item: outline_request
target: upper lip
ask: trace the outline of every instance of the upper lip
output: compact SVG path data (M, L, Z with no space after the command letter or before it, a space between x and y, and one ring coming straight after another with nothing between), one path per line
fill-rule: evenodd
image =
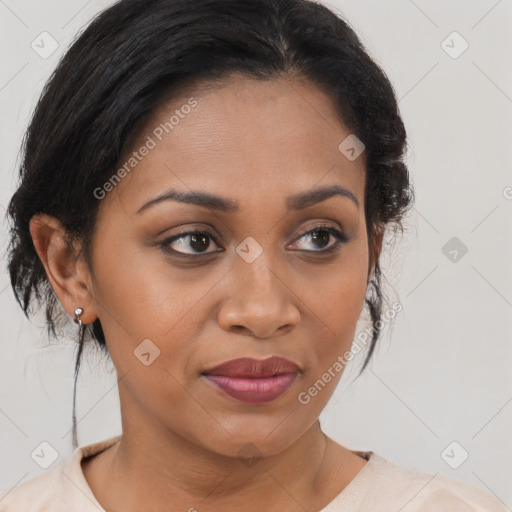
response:
M224 362L219 365L205 371L203 373L209 375L219 375L235 377L261 378L290 373L297 373L301 371L300 367L295 363L284 358L272 356L266 359L261 360L250 358L240 358Z

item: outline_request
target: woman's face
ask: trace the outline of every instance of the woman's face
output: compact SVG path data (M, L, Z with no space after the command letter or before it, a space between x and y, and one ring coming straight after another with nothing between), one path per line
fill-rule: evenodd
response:
M130 163L128 154L118 166L129 170L119 183L102 198L92 249L89 313L92 308L99 317L118 376L123 419L146 432L172 432L193 443L220 454L234 456L251 444L260 455L272 455L286 448L314 424L331 395L342 373L335 364L350 347L365 298L369 266L364 210L365 155L348 159L338 146L350 133L338 117L333 102L311 83L287 79L260 81L237 78L219 88L198 89L158 110L148 122L131 151L138 151ZM226 361L241 358L265 359L271 356L283 357L300 367L288 388L274 399L243 392L237 398L221 390L204 372ZM206 194L219 198L199 201L171 199L150 202L172 191L179 195ZM307 391L330 369L331 378L313 395ZM348 195L314 193L329 186L348 190ZM206 234L186 235L198 229ZM331 233L341 232L341 242Z

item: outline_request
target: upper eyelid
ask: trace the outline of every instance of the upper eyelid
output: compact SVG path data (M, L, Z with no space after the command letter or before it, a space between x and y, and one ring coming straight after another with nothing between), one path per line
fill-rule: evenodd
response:
M176 239L194 234L200 233L210 235L215 242L221 237L207 228L190 228L165 238L164 241L172 239ZM327 224L326 224L324 220L322 224L305 228L299 232L295 239L298 239L312 231L324 229L333 229L337 231L344 233L344 230L336 226Z
M343 231L338 228L338 227L323 223L323 224L310 227L301 230L297 236L297 238L300 238L306 234L312 231L318 230L322 230L322 229L326 230L333 229L331 230Z

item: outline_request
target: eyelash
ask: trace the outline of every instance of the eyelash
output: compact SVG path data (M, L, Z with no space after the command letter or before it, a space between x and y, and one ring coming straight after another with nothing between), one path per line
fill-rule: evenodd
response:
M168 238L157 244L163 251L181 258L197 260L200 257L214 254L221 251L215 251L206 253L188 254L173 250L168 248L170 244L178 239L193 235L204 235L212 239L216 245L219 245L219 241L217 237L210 232L205 230L193 230L189 231L183 232ZM336 241L326 249L312 250L303 250L308 253L318 253L325 256L332 254L340 250L342 244L348 241L347 235L343 232L329 225L319 225L305 231L298 236L295 241L298 241L306 235L311 233L325 231L332 235Z
M297 238L296 241L301 239L306 235L311 233L325 231L332 235L335 239L335 243L334 243L326 249L321 249L314 251L305 251L311 253L318 253L322 255L329 255L334 253L340 250L342 244L347 242L348 238L345 233L333 227L328 225L322 224L306 230L301 233Z

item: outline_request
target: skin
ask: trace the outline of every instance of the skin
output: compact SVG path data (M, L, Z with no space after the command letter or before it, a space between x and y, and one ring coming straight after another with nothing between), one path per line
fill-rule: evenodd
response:
M66 233L56 219L41 214L31 220L31 234L54 291L71 318L76 307L83 307L82 321L87 325L99 317L118 376L123 432L121 441L109 449L82 462L84 475L100 504L109 511L167 510L171 503L174 510L315 511L324 507L349 484L367 461L324 435L317 420L341 377L341 371L305 406L297 400L299 392L307 390L351 345L363 305L369 272L372 268L364 215L365 154L350 162L337 147L350 134L330 98L308 81L290 75L264 82L234 76L220 87L197 87L163 105L151 116L133 148L139 148L151 131L193 96L199 104L101 201L89 266L64 243ZM263 360L273 354L295 361L303 371L286 393L264 405L247 405L230 398L210 384L199 373L227 360L245 356ZM181 191L203 191L239 202L237 213L215 212L196 205L167 200L136 214L141 205L172 188ZM334 184L350 189L360 206L339 194L299 211L289 210L285 197ZM183 230L206 229L219 238L208 246L194 245L187 236L167 248L197 255L194 261L174 256L156 244ZM337 242L333 236L316 244L305 232L324 224L344 232L349 237L334 254L323 256L321 250ZM247 236L254 237L264 252L249 264L234 251ZM147 367L134 354L134 350L147 338L160 350L160 355ZM382 232L376 242L376 255L380 254ZM251 463L246 453L260 456Z

